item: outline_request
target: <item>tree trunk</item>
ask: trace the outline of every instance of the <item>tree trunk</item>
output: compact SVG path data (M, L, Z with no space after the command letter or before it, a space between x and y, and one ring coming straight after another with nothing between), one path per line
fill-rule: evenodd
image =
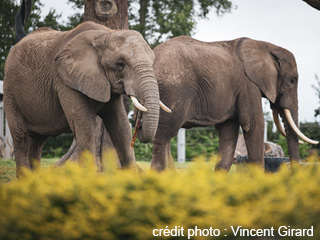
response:
M140 4L139 17L140 28L140 32L143 36L144 37L145 37L146 27L146 21L148 6L148 0L140 0Z
M85 0L85 6L84 21L92 21L106 26L113 29L128 29L128 0Z

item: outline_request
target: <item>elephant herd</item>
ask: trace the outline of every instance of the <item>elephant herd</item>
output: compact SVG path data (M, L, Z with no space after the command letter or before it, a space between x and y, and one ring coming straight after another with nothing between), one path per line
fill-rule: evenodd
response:
M242 128L248 152L248 161L264 166L263 149L264 121L261 101L263 97L269 99L277 127L286 136L290 159L299 160L299 137L310 143L318 143L303 135L298 128L298 101L297 97L298 77L296 62L292 53L285 49L266 42L243 38L227 41L206 43L184 36L173 38L151 50L140 33L130 30L112 30L104 26L91 22L85 22L72 30L64 32L41 28L22 38L10 51L5 64L4 93L4 105L13 141L18 177L23 175L22 167L33 168L40 162L42 148L48 137L70 132L74 133L79 153L88 150L94 152L95 144L94 132L96 124L96 116L100 117L109 134L123 168L130 167L135 163L134 150L130 147L131 131L121 95L128 95L142 114L139 138L142 142L153 142L153 151L151 168L160 171L167 168L171 160L170 141L177 133L180 128L215 125L219 133L219 154L222 158L215 168L229 170L231 166L240 126ZM278 115L282 118L285 130L280 125Z

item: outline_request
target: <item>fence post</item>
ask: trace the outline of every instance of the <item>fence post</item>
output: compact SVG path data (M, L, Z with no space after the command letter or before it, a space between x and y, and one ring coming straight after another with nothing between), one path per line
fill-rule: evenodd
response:
M185 157L186 149L186 144L185 129L181 128L178 133L177 138L177 159L178 157L177 161L180 162L184 162L186 161Z
M268 140L267 132L268 128L268 124L267 121L265 121L264 126L264 142L267 142Z

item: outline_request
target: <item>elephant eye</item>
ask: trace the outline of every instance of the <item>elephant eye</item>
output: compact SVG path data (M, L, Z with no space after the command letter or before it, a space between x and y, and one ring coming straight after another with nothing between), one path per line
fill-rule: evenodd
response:
M290 82L292 85L295 84L296 80L295 76L294 78L292 78L291 77Z
M116 67L118 71L123 71L124 67L125 67L125 63L123 61L119 61L116 63Z

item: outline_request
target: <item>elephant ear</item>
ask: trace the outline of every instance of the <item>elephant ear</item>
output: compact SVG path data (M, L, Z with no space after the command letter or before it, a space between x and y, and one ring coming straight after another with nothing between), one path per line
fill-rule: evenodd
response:
M98 50L93 46L93 42L97 39L107 34L107 31L97 30L88 30L77 35L68 42L60 51L55 58L55 66L59 76L64 84L71 88L79 91L92 99L102 102L108 102L111 95L111 86L103 70L100 66L98 54Z
M271 44L246 38L241 38L238 43L236 50L238 55L244 66L244 70L249 79L256 84L267 98L273 103L276 101L277 93L277 85L278 71L279 65L275 58L277 57L269 51L269 49Z

